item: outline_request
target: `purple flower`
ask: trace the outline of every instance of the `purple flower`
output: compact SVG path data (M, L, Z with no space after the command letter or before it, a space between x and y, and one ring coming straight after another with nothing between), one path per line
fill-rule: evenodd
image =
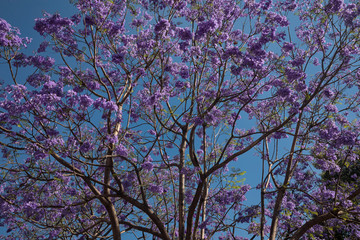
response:
M41 43L37 51L38 53L43 52L45 52L46 49L49 44L49 42L45 41Z
M131 22L131 26L138 27L139 27L145 24L146 23L144 19L135 19Z
M330 0L326 6L325 5L325 10L331 13L335 13L340 11L343 8L344 2L343 0Z
M86 15L84 20L85 20L86 25L95 25L96 24L95 20L92 16Z
M20 32L17 28L13 28L8 22L1 18L0 19L0 46L8 47L9 46L20 47L21 45L26 46L26 42L27 43L31 41L26 38L24 39L19 37L20 33Z
M71 21L75 24L79 24L81 20L81 15L79 14L75 14L71 17Z
M155 136L156 135L156 131L155 131L152 129L148 130L148 131L150 134Z
M90 96L85 95L81 95L80 98L79 105L80 103L80 108L81 110L85 110L90 106L93 104L94 100L89 97Z
M55 136L59 134L59 132L57 130L53 129L47 129L46 132L49 136Z
M231 47L226 49L222 56L222 59L226 60L227 59L232 56L235 57L241 58L242 57L242 53L240 51L238 47Z
M297 69L287 68L286 67L285 73L287 77L287 79L290 83L291 82L298 79L303 78L307 75L302 71Z
M282 132L276 132L273 134L273 138L276 139L288 138L287 134Z
M154 29L155 33L159 33L167 30L170 26L170 24L168 20L166 19L162 19L156 24Z
M207 35L205 34L216 32L214 31L218 28L218 24L212 19L209 19L211 20L201 22L198 24L198 28L195 35L196 39L200 39L204 37L203 36Z
M115 24L111 26L108 34L113 37L117 36L118 35L124 31L125 30L123 25L121 24Z
M71 26L74 24L71 20L67 18L63 18L58 14L51 15L47 13L45 18L37 19L35 19L35 25L34 29L42 35L46 34L44 33L51 34L58 33L63 30L63 28Z
M92 150L93 150L93 145L89 142L88 141L84 142L80 147L80 151L83 153L86 153Z
M184 67L181 67L179 74L182 78L186 79L190 77L189 72L189 70L187 66L182 66Z
M115 152L119 155L125 157L129 156L128 155L128 151L126 147L120 143L120 144L116 146Z
M323 93L324 93L324 95L328 98L332 98L330 97L334 96L334 92L330 89L325 89Z
M291 61L288 62L293 66L296 67L303 65L305 62L305 61L302 57L299 57Z
M9 32L11 28L11 25L5 20L1 18L0 19L0 32Z
M342 132L341 133L337 140L335 141L339 144L346 145L350 145L350 146L355 144L357 139L356 135L357 134L353 132L348 130L346 130Z
M289 88L285 87L281 88L277 91L277 93L278 95L282 97L286 97L290 95L291 94L291 90Z
M233 75L241 75L243 69L241 68L243 67L238 67L234 65L232 66L231 66L230 70Z
M117 136L111 135L107 135L105 140L107 144L115 144L119 142L117 141L119 141Z
M116 53L112 55L112 62L114 62L116 64L121 64L124 60L124 54L120 53Z
M199 223L199 227L198 225L199 229L205 229L208 224L209 226L209 218L207 219L203 222L200 224Z
M185 83L181 81L177 81L175 84L175 87L178 88L182 88L183 87Z
M178 31L178 35L180 39L185 41L187 40L191 40L193 36L191 30L190 32L189 28L179 28Z
M163 186L162 188L160 185L154 184L149 184L148 189L150 191L154 193L160 194L164 192Z
M329 104L325 106L325 108L327 111L337 113L338 111L337 107L336 106L332 104Z
M51 69L55 62L55 59L51 58L52 57L36 56L32 56L27 59L28 63L44 71L48 71Z
M315 57L313 61L313 63L315 66L319 66L320 65L319 60L319 59Z
M269 22L277 24L282 27L285 27L289 25L289 21L287 20L286 16L282 16L278 14L273 12L269 12L267 16L266 21Z
M153 169L153 164L149 161L145 161L141 166L142 168L148 171L154 170Z
M301 92L307 90L307 86L306 83L302 82L301 82L297 84L295 88L297 90L295 91Z
M337 135L338 137L339 130L334 121L332 120L327 120L323 128L319 130L319 134L320 138L327 140L329 140L334 139Z
M283 44L282 50L285 52L288 52L293 50L294 46L292 43L286 42Z

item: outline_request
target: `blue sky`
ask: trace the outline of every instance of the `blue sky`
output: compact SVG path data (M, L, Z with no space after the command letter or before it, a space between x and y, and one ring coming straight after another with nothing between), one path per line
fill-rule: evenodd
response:
M1 0L0 17L6 20L10 24L14 27L17 27L21 33L21 37L28 37L32 39L32 43L29 44L26 53L29 54L33 51L36 51L39 45L43 41L43 37L33 29L35 22L35 18L41 18L44 12L53 13L57 12L64 16L72 16L76 12L76 8L71 4L70 5L69 0ZM9 83L10 76L8 69L5 65L0 65L0 81L5 81L5 83ZM21 74L25 75L29 73L26 71Z
M41 36L33 29L35 21L34 18L41 18L44 11L51 13L58 12L65 16L69 16L73 14L76 10L69 2L69 0L1 0L0 17L8 21L11 25L19 28L21 32L23 37L27 36L28 37L33 38L34 41L41 41Z

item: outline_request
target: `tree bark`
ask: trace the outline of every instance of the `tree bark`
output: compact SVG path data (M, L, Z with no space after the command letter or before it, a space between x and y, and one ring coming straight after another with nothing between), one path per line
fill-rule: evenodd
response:
M185 164L185 160L186 138L187 130L183 131L183 135L182 140L180 147L180 153L179 174L179 197L178 201L179 221L179 240L184 240L185 236L185 176L182 172L183 167L184 168Z

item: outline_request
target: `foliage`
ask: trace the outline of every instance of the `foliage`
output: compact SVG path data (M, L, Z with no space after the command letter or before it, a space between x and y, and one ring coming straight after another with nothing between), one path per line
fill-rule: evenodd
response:
M330 239L340 233L351 239L360 238L359 211L359 181L355 171L359 165L359 53L360 5L356 2L337 0L322 1L262 0L202 0L78 0L73 2L80 12L70 17L46 13L35 21L35 29L45 39L31 56L23 52L30 40L20 37L20 32L0 18L0 60L9 67L12 83L3 86L0 93L0 145L4 160L1 166L0 195L1 222L12 234L5 239L149 239L255 239ZM247 166L254 163L249 154L260 160L258 182L254 184L244 179ZM245 199L250 188L260 196L256 202ZM25 70L34 71L24 79L19 73Z

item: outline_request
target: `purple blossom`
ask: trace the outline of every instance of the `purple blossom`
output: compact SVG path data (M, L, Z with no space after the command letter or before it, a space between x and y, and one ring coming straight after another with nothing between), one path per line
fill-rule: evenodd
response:
M342 9L344 5L344 1L342 0L330 0L326 6L325 7L326 11L331 12L329 13L334 13L338 12Z
M169 29L170 25L169 21L166 19L162 19L156 24L154 29L155 33L158 33L163 32Z
M90 142L87 141L85 142L82 144L81 143L80 150L82 153L86 153L92 150L93 150L94 147L93 146Z
M61 18L59 14L49 15L51 14L46 14L45 18L35 19L35 25L34 29L42 35L46 33L50 35L56 33L57 33L63 29L63 28L72 26L74 24L71 20L67 18Z
M214 31L218 28L218 24L212 19L209 19L211 20L201 22L198 24L198 28L195 35L195 38L199 40L203 38L206 34L216 32Z
M0 19L0 46L3 47L15 47L26 46L26 43L29 43L31 40L27 38L19 38L20 32L17 28L13 28L7 21L1 18Z
M232 66L231 66L230 70L233 75L241 75L241 73L243 69L242 67L238 67L234 65Z
M227 59L231 57L235 57L240 58L242 57L242 53L240 51L238 47L231 47L226 49L222 56L222 59L226 60Z
M355 26L357 26L353 24L356 23L356 18L359 14L359 12L355 4L351 4L351 3L346 5L345 9L342 10L342 18L344 19L345 23L345 25L350 27Z
M47 57L41 56L37 55L39 56L32 56L27 59L28 63L29 64L33 65L38 68L44 71L48 71L51 69L55 62L55 59L51 58L52 57Z
M275 139L279 139L288 138L288 135L286 133L282 132L276 132L273 134L273 138Z
M125 30L123 24L114 24L110 26L109 34L111 37L115 37L117 36Z
M59 96L62 96L62 84L59 82L52 81L49 81L45 82L42 89L42 93L54 93Z
M121 64L124 60L124 54L120 53L116 53L112 55L112 62L114 62L116 64Z
M306 74L302 71L297 69L287 68L286 67L285 73L287 77L287 79L289 82L293 82L295 80L302 79L300 78L305 78L306 76Z
M297 90L295 91L302 92L307 90L307 86L306 83L302 82L301 82L297 84L295 88Z
M297 58L291 61L289 61L290 64L295 67L298 67L304 64L305 63L305 59L301 57L297 57Z
M319 66L320 64L319 59L315 57L313 61L313 63L315 66Z
M49 44L49 42L45 41L41 43L37 51L38 53L45 52L47 47Z
M326 90L325 88L323 92L324 94L327 98L330 98L334 96L334 92L330 89L327 88Z
M178 35L180 39L185 41L190 40L191 40L193 36L191 30L190 32L189 28L178 28Z
M155 133L157 132L152 129L151 129L147 131L150 133L150 134L156 136L154 135L158 135Z
M283 87L281 88L277 91L277 94L282 97L286 97L290 95L292 92L288 87Z
M185 83L181 81L177 81L175 84L175 87L178 88L182 88L185 84Z
M325 106L325 108L327 111L337 113L338 111L337 107L336 106L332 104L329 104Z
M270 6L271 6L272 2L271 0L264 0L262 1L261 2L261 8L266 11L269 10Z
M0 19L0 32L9 32L11 28L11 25L5 20L1 18Z
M282 27L285 27L289 25L289 22L285 16L282 16L277 13L273 12L269 12L266 18L266 21L269 22L274 23L272 24L277 24Z
M208 226L207 225L211 224L209 223L209 219L208 217L205 221L200 224L199 223L199 227L198 225L199 229L204 229Z
M128 150L123 144L119 143L116 147L115 151L116 153L117 154L121 156L126 157L128 156Z
M282 50L285 52L289 52L293 50L294 48L294 44L287 42L286 41L283 45Z
M131 26L138 27L142 26L147 22L143 19L135 19L131 22Z
M357 140L357 137L355 132L347 130L343 131L342 131L340 135L337 140L336 139L337 144L345 145L349 145L351 146L355 144Z
M105 142L108 144L117 144L119 140L117 136L113 135L107 135L105 139Z
M85 110L93 104L94 100L89 97L90 96L85 95L81 95L80 98L79 105L80 103L80 108L81 110Z
M189 70L187 66L182 66L184 67L181 67L179 74L182 78L186 79L190 77L189 72Z
M154 193L160 194L164 192L163 186L162 188L160 185L156 184L149 184L148 189L150 191Z
M59 132L57 130L53 129L47 129L46 132L49 136L55 136L59 134Z
M26 95L27 89L24 85L20 85L20 84L18 85L12 85L11 87L7 88L7 91L12 94L12 98L13 98L15 102L19 103L24 97Z
M324 128L319 129L319 135L322 139L329 140L333 139L338 136L339 132L339 130L334 121L333 120L329 120L325 122Z
M75 14L71 17L71 21L75 24L79 24L81 20L81 15L79 14Z
M150 161L145 161L141 166L144 170L148 171L152 171L154 166Z
M94 25L96 24L95 18L94 20L94 17L87 15L86 15L84 20L86 24L87 25L91 25L89 26Z

